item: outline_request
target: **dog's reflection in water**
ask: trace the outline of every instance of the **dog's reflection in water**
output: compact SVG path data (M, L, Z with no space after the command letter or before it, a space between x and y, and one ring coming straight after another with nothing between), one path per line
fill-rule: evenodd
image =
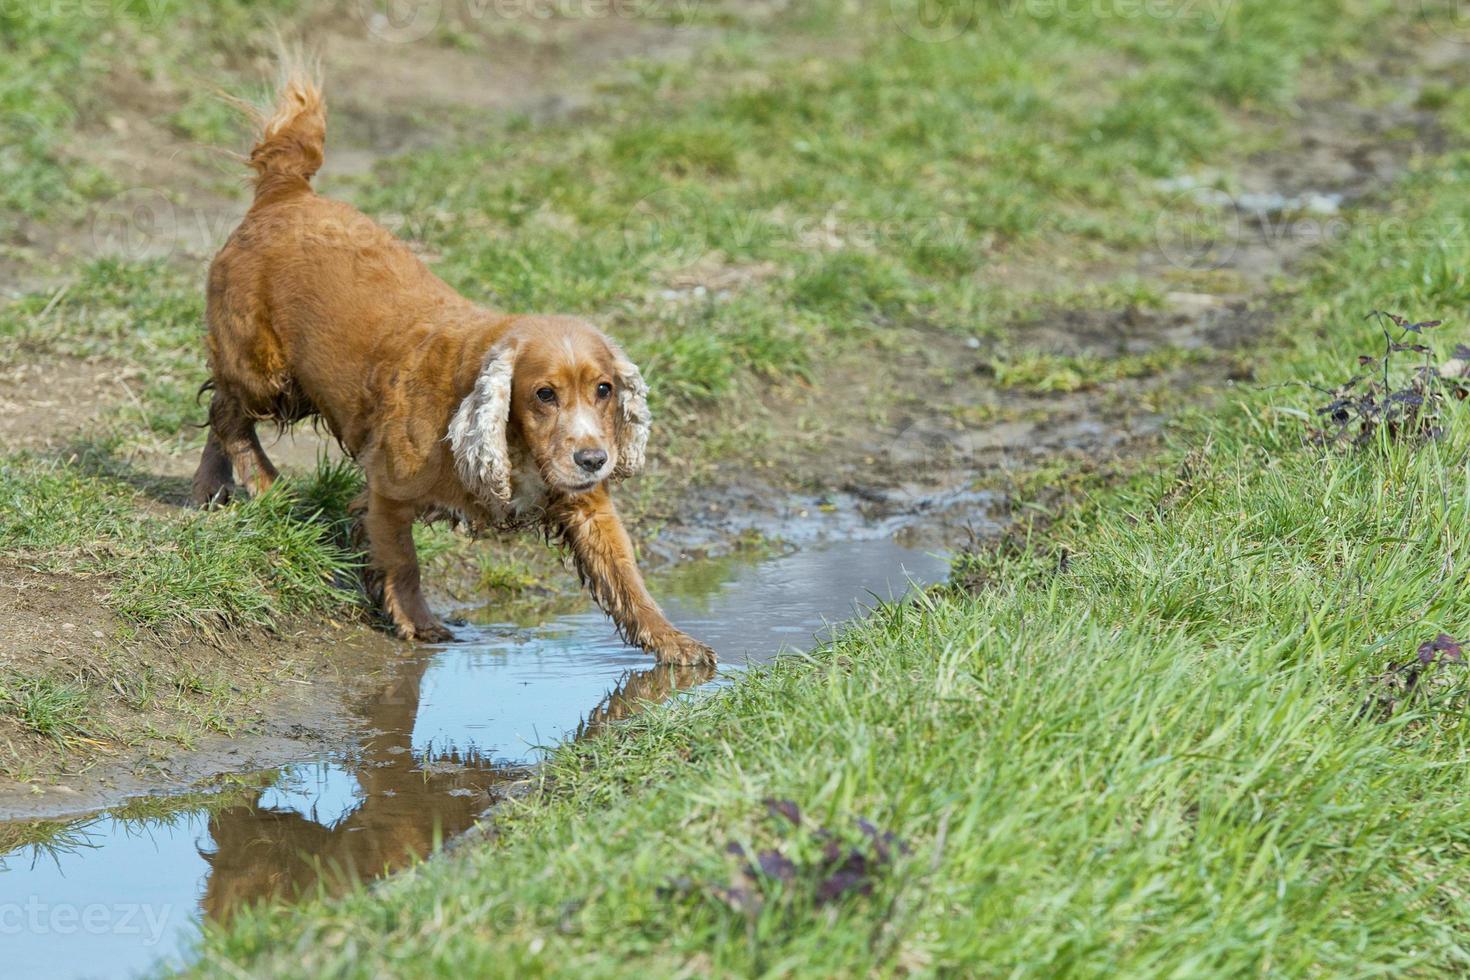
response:
M320 893L330 895L401 868L431 853L441 843L469 829L497 796L497 786L524 778L528 770L455 750L415 755L410 744L419 702L419 688L431 658L424 657L407 664L386 689L359 709L371 730L380 733L368 739L354 771L361 802L330 826L294 810L260 806L265 790L249 805L222 809L211 816L208 826L213 845L200 851L210 868L202 904L206 916L221 923L242 906L270 900L292 900ZM576 738L596 734L612 723L630 717L647 705L712 678L715 668L662 666L628 673L578 727Z
M649 705L665 700L674 693L705 683L715 677L716 669L710 665L679 666L671 665L660 665L651 669L629 672L622 677L617 685L579 724L574 737L578 739L598 734L611 724L632 717Z

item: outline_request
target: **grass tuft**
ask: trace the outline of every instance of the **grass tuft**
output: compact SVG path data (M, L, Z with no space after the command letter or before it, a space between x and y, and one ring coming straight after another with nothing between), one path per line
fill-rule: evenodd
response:
M283 481L269 493L217 511L158 514L138 521L139 493L126 484L93 475L74 464L21 458L0 462L0 503L11 518L0 526L0 547L39 567L105 575L112 582L107 603L129 623L157 630L183 628L207 630L277 626L289 615L350 607L357 594L337 586L360 562L346 540L351 521L345 509L359 478L343 464L322 466L312 478L299 482Z
M65 743L85 735L90 715L88 695L83 688L44 677L29 677L8 671L0 673L0 715L8 715L36 734L59 743Z

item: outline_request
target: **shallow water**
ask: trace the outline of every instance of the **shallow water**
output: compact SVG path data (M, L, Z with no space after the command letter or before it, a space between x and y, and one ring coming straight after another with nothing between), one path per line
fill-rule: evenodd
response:
M492 623L459 627L456 642L413 654L384 686L356 706L373 735L349 756L303 759L293 765L234 779L210 804L155 817L99 815L44 829L46 844L27 844L0 856L0 973L9 978L131 976L162 960L177 963L206 916L221 919L243 902L292 896L400 867L470 827L492 799L496 785L517 777L557 742L635 712L639 704L710 679L695 669L650 668L648 657L621 644L599 611L561 615L531 628ZM948 569L944 558L879 537L816 546L754 563L724 562L685 569L660 597L672 620L720 651L724 673L812 644L829 626L914 584L941 580ZM0 840L39 839L35 825L0 824Z

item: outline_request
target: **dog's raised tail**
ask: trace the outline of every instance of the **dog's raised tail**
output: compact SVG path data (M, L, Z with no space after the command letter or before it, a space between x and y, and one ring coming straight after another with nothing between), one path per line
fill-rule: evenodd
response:
M311 179L323 163L326 121L325 106L318 69L296 58L285 63L274 107L268 113L255 111L253 115L259 127L259 135L247 161L256 172L255 183L257 200L266 194L309 189Z

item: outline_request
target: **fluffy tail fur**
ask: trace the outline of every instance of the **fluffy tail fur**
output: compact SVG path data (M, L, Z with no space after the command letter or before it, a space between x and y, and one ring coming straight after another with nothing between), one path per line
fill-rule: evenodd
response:
M282 77L274 107L268 114L248 106L248 111L259 128L259 134L248 161L255 172L256 200L268 194L309 189L310 180L323 163L326 122L326 108L316 66L299 58L283 59Z

